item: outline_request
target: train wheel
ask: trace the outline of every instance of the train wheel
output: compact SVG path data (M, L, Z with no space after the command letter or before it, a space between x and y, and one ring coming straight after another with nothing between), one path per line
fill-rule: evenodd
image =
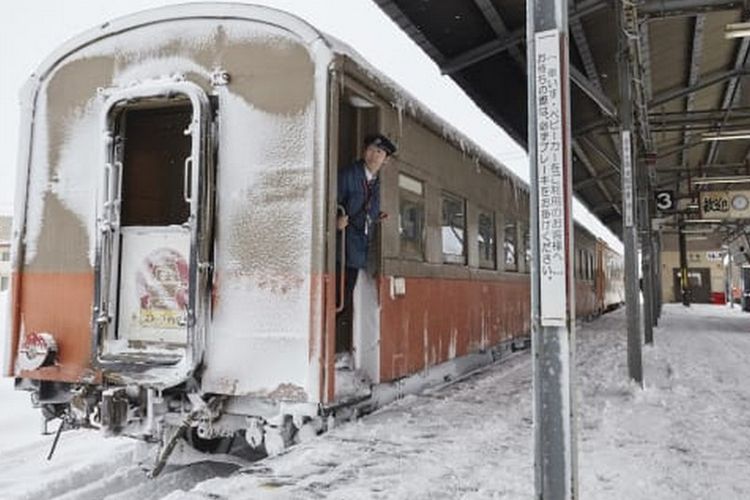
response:
M225 437L207 438L201 438L196 427L190 427L186 433L185 439L192 448L203 453L225 453L231 446L232 442L232 438Z

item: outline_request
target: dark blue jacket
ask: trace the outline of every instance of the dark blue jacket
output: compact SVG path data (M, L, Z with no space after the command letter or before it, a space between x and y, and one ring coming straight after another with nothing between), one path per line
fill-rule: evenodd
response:
M338 171L338 192L337 201L339 205L344 207L349 220L346 230L346 267L365 268L367 264L369 246L374 237L375 224L378 220L380 209L380 183L377 177L368 183L365 172L365 165L361 159Z

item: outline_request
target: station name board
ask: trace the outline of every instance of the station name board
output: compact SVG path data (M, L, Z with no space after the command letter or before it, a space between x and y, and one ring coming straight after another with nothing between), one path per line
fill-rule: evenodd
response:
M737 191L706 191L700 193L700 205L702 218L732 219L739 218L750 218L750 191L746 190L739 190Z

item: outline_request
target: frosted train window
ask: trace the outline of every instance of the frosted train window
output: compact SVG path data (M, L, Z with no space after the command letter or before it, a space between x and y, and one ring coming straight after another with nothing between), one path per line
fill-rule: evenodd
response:
M399 227L400 253L402 257L419 260L424 260L424 236L425 214L425 204L423 194L423 182L400 173L399 178Z
M494 216L492 212L480 209L478 216L478 231L477 235L479 259L479 268L496 269L496 240Z
M419 196L423 196L423 182L409 176L400 173L399 178L399 186L400 188L415 194Z
M504 238L505 270L508 271L518 271L517 250L516 223L513 221L505 224Z
M441 231L443 261L447 263L461 264L465 264L466 260L465 241L465 201L461 198L448 193L443 193L442 198L442 208Z

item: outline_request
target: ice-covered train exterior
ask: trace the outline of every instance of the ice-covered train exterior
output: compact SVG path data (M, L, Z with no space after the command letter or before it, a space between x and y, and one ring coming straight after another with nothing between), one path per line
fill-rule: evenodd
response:
M512 174L390 82L348 48L292 15L264 7L214 3L174 6L141 13L100 26L62 46L33 74L22 95L23 113L13 248L11 310L4 371L49 415L97 425L114 432L158 440L168 428L184 428L200 439L214 439L242 430L254 445L310 425L319 430L326 417L353 408L372 407L431 382L448 379L529 342L528 190ZM368 272L362 272L354 293L354 316L336 322L336 170L356 158L366 134L383 132L399 143L399 151L382 173L382 219ZM576 228L577 315L592 315L622 301L619 257L581 228Z

